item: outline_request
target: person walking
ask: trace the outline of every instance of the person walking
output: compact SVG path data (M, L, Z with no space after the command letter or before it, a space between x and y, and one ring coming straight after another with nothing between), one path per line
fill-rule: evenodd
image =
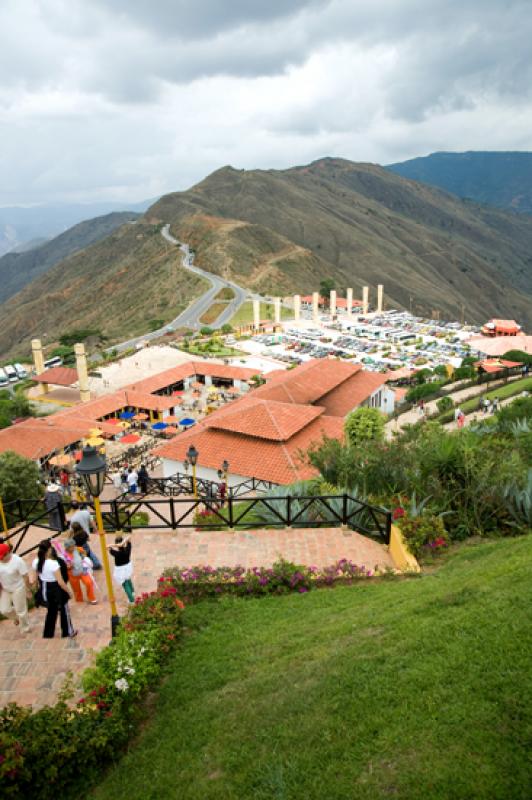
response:
M62 469L60 472L59 478L62 491L64 497L70 497L70 478L69 474L66 469Z
M140 490L141 494L148 494L148 488L149 474L145 464L141 464L138 474L138 483Z
M15 625L19 625L23 634L30 631L27 600L31 595L31 587L28 567L22 558L12 552L10 546L3 542L0 546L0 613L6 617L13 617Z
M95 525L91 514L85 503L79 504L75 500L70 505L74 512L70 519L70 527L75 523L79 524L86 533L87 537L86 543L88 548L82 545L91 559L95 570L103 569L101 563L96 555L92 550L90 546L90 533L96 533Z
M128 491L132 494L137 494L138 478L138 473L134 468L130 467L128 471L127 479L128 487Z
M123 493L123 488L122 477L121 473L117 470L112 473L111 478L115 493L115 499L118 499Z
M53 480L47 485L44 499L44 503L48 514L49 524L51 528L62 533L67 528L66 517L63 502L62 494L60 485Z
M78 633L73 627L68 606L70 595L68 584L68 571L65 563L57 556L52 547L50 539L41 541L38 550L38 554L32 565L41 583L42 599L47 608L43 634L43 638L54 638L58 613L60 615L62 638L74 638Z
M118 535L115 538L115 547L109 546L108 548L115 561L115 567L113 573L113 578L124 590L130 603L134 603L134 589L132 581L132 575L133 573L131 559L131 553L132 545L129 536L125 537Z
M83 602L83 596L81 584L85 586L87 597L87 602L94 604L98 602L95 596L95 582L87 567L83 563L86 556L85 552L82 547L77 546L74 538L67 538L63 543L65 554L65 561L67 565L69 581L73 591L76 602Z

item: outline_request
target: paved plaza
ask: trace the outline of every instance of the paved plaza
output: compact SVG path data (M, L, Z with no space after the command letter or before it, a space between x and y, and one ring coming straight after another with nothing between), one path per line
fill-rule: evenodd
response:
M270 566L280 557L307 565L326 566L342 558L347 558L369 569L393 567L392 561L385 547L356 533L335 528L243 531L239 532L219 531L203 532L191 528L178 531L137 530L133 535L134 582L136 594L154 590L159 576L166 567L205 564L216 566ZM30 614L31 633L23 635L11 620L0 621L0 706L13 702L32 705L38 708L55 701L69 671L77 675L93 661L95 652L107 644L110 637L110 615L103 573L99 570L95 575L99 590L97 594L99 602L96 606L69 601L74 625L79 632L75 639L61 639L58 623L55 640L42 639L45 609L34 609ZM44 531L30 528L22 551L44 537ZM119 614L127 613L127 603L122 588L116 587ZM97 540L94 549L99 553Z

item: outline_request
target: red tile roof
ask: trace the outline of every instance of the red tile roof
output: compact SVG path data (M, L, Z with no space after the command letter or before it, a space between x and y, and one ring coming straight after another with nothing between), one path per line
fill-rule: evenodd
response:
M125 390L136 390L148 393L154 392L190 377L210 376L210 377L245 381L257 374L256 370L209 362L191 361L184 364L174 367L150 377L136 382L126 387Z
M309 404L315 402L361 370L361 365L338 360L312 359L294 369L270 378L267 383L253 390L253 396L264 399L303 404Z
M78 441L88 436L91 428L95 427L95 422L79 422L73 421L69 426L64 420L56 421L56 414L45 418L29 419L10 427L0 430L0 452L12 450L23 456L33 459L39 459Z
M318 400L319 404L324 407L326 415L344 417L366 400L381 387L385 385L385 375L361 370Z
M192 430L179 435L156 450L155 454L163 458L180 462L184 461L189 445L194 444L198 451L198 465L217 470L224 459L229 460L231 473L235 475L251 476L285 485L295 481L309 478L317 474L315 469L305 463L305 455L312 443L320 441L324 435L339 439L343 438L343 421L338 418L327 417L322 415L305 426L288 440L283 442L252 437L238 433L206 427L203 423Z
M214 415L207 420L207 428L228 431L253 437L275 441L286 441L303 428L322 414L324 409L318 407L284 403L250 398L244 403L233 404L226 413L218 416Z
M32 376L31 380L41 383L47 383L52 385L65 386L70 386L78 381L78 374L76 369L62 366L58 366L46 370L42 373L40 375Z

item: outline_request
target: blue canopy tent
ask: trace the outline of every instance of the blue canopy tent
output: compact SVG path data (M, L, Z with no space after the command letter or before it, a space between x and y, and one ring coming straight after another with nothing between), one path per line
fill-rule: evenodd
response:
M124 420L128 420L132 419L135 415L135 411L125 411L120 414L120 418Z
M162 422L158 422L152 425L152 429L156 431L160 431L164 430L168 427L167 423Z
M183 418L183 419L179 421L179 424L185 427L189 427L195 424L196 421L192 418Z

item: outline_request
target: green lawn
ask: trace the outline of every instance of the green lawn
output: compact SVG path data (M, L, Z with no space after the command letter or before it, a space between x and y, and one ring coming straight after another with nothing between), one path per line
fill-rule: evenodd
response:
M251 301L245 301L230 320L230 324L235 327L242 325L248 324L253 322L253 305ZM274 304L260 302L260 321L270 320L273 321L275 316L274 311ZM281 320L293 319L294 315L292 310L281 306Z
M532 376L528 377L522 378L498 387L482 395L478 394L470 399L456 403L465 414L469 414L479 410L479 402L481 397L486 397L491 400L496 396L500 401L518 395L525 391L532 392ZM454 409L434 418L440 422L445 423L454 420Z
M532 716L531 711L532 667L532 536L464 545L433 572L418 578L375 582L305 594L248 600L228 599L188 607L185 618L188 631L138 740L91 796L97 800L158 800L165 797L186 800L336 800L394 798L409 800L516 800L530 797Z

